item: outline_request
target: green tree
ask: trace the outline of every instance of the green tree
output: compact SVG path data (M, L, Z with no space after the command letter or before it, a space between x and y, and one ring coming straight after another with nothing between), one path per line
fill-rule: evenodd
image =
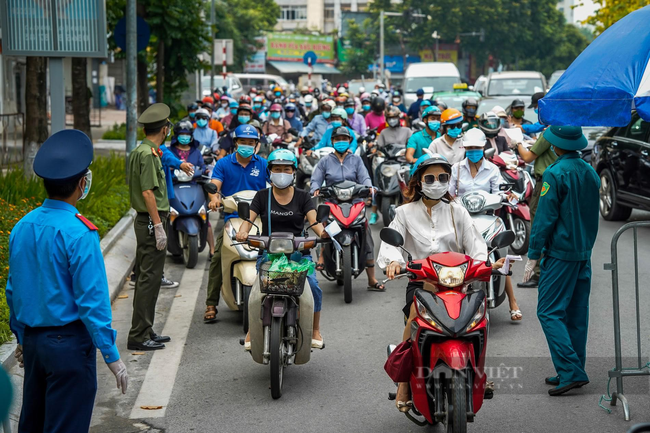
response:
M593 2L600 6L599 7L592 16L586 19L583 23L593 25L595 28L595 34L596 36L600 34L616 22L630 13L650 4L650 0L596 0Z
M373 64L377 54L378 36L376 31L372 31L374 24L371 19L367 19L360 25L353 20L349 20L348 32L346 38L350 46L347 50L347 58L341 67L342 71L347 74L355 74L359 75L367 73L368 65Z

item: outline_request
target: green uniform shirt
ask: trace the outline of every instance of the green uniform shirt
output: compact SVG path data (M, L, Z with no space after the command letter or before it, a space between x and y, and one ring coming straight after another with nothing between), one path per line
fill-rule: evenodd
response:
M158 211L169 212L169 203L167 195L167 191L165 175L157 146L152 142L145 138L139 146L131 153L129 161L129 188L132 208L139 212L148 212L146 206L142 192L153 189Z
M556 163L550 165L543 175L543 183L538 206L531 232L528 255L529 259L538 260L542 254L566 261L581 261L589 259L597 236L599 217L599 194L600 180L595 170L587 163L581 159L578 152L570 152L559 157Z
M537 157L534 162L534 175L537 177L541 177L547 168L556 161L557 157L555 153L551 149L551 143L544 138L542 134L530 149Z

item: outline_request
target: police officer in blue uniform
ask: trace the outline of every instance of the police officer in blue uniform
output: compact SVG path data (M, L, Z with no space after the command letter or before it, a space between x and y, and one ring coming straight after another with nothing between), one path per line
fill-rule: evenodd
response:
M546 378L546 383L556 387L548 391L551 396L561 395L572 389L584 386L589 382L585 369L590 289L592 273L590 259L598 231L599 211L599 178L594 169L580 158L579 151L588 145L580 127L566 126L553 126L544 131L544 138L553 145L553 150L558 156L557 161L546 169L542 179L543 183L536 216L532 229L524 280L528 281L531 277L537 262L543 253L538 291L538 305L537 314L548 343L557 376Z
M9 271L6 295L10 313L10 326L18 341L16 357L23 362L25 371L22 409L18 432L72 433L89 431L97 385L96 376L96 347L117 381L117 386L125 394L128 384L128 375L116 345L116 332L111 326L112 318L107 279L97 228L76 210L76 203L87 196L91 186L92 174L89 169L93 156L92 142L82 131L64 130L52 135L42 146L34 159L34 171L43 181L49 198L39 207L21 219L12 230L9 245Z

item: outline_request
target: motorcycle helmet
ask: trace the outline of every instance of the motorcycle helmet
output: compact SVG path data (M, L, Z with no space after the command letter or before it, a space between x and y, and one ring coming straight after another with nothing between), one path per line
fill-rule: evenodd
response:
M337 106L344 106L345 102L346 102L347 98L343 96L337 96L335 100Z
M174 135L177 136L180 134L188 134L192 135L194 131L194 128L192 122L185 120L181 120L174 125L173 128Z
M462 122L463 118L462 114L458 110L451 108L452 109L447 109L442 112L441 117L442 124L445 125L454 124Z
M286 112L295 112L296 110L296 105L293 103L287 103L284 108Z
M304 96L304 101L307 105L307 103L313 103L313 99L314 99L312 95L308 94Z
M484 133L487 138L493 138L497 136L502 127L500 119L498 115L492 112L486 112L480 116L478 123L479 128Z
M380 97L376 97L372 102L371 104L372 106L372 110L375 114L379 114L383 112L385 108L385 103L384 99Z
M205 96L204 98L203 96L202 102L203 104L208 103L212 104L214 102L214 98L211 96Z
M366 91L365 87L361 86L358 91L360 95L363 95L365 92Z
M254 103L257 103L262 104L264 100L262 96L256 96L253 100Z
M247 104L240 104L237 110L237 114L239 115L241 111L248 111L252 118L252 116L253 112L251 106Z
M192 103L188 105L187 106L187 112L194 111L198 110L199 107L198 106L196 103Z
M437 154L430 154L426 153L417 159L411 168L410 173L411 179L412 179L423 171L429 166L434 165L442 165L444 170L451 175L451 165L448 161L443 155Z
M239 100L239 104L246 104L250 105L252 104L252 100L250 96L248 95L242 95Z
M335 139L334 138L343 136L347 137L348 141L352 141L352 137L347 127L341 126L332 132L331 140Z
M439 98L434 101L435 105L442 111L444 111L448 109L448 107L446 103L442 100Z
M272 152L267 158L269 170L274 165L290 165L297 169L298 165L297 159L294 153L286 149L279 149Z
M203 108L199 108L196 112L195 115L195 119L199 120L200 119L210 120L210 115L208 111L207 110Z
M332 112L331 116L333 117L335 116L339 117L343 120L347 120L348 116L346 111L342 108L341 107L337 107L333 109Z
M229 103L229 108L237 108L239 107L239 103L237 101L231 100Z
M486 141L486 137L482 130L476 128L472 128L466 132L463 136L462 141L464 147L477 147L484 148Z
M441 116L441 112L438 107L434 106L429 106L424 109L420 118L424 121L427 117L432 115L437 117L437 120L439 120Z
M462 104L462 110L464 115L471 118L472 117L476 116L476 111L478 107L478 101L473 97L468 97ZM473 109L468 107L474 107Z
M522 108L523 110L526 106L525 102L523 100L519 99L514 99L511 105L511 109L518 108Z
M233 134L233 139L244 138L251 138L259 141L260 137L257 129L253 126L247 124L245 125L241 125L236 128Z

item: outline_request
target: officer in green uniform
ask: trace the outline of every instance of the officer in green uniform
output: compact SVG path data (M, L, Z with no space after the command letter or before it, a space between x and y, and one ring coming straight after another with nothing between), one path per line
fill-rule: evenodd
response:
M551 144L542 134L531 148L528 151L522 143L515 143L516 149L518 154L525 162L530 163L534 161L534 170L533 175L536 181L536 184L529 203L531 218L531 227L533 225L543 184L542 177L547 168L556 161L557 157L556 153L551 150ZM527 282L518 283L517 287L524 288L535 288L538 284L540 273L539 265L535 269L533 277Z
M524 281L530 280L536 264L543 252L538 293L538 305L537 314L546 337L557 376L547 378L546 383L557 387L548 391L551 396L561 395L570 390L588 384L588 378L585 369L589 303L592 273L590 259L593 246L597 236L599 216L599 177L591 166L581 159L578 151L586 147L588 143L580 127L566 126L552 126L543 133L544 137L553 147L559 159L544 172L536 220L532 230Z
M128 338L128 350L155 350L165 348L164 343L170 341L169 337L156 335L153 330L156 303L160 289L166 252L167 238L165 228L170 206L168 201L165 175L161 161L162 153L159 147L164 143L171 130L171 124L169 120L170 110L166 104L158 103L152 105L142 113L138 120L143 126L146 137L136 149L132 151L129 160L129 183L131 206L138 213L133 224L137 240L136 265L137 278L133 302L132 326Z

